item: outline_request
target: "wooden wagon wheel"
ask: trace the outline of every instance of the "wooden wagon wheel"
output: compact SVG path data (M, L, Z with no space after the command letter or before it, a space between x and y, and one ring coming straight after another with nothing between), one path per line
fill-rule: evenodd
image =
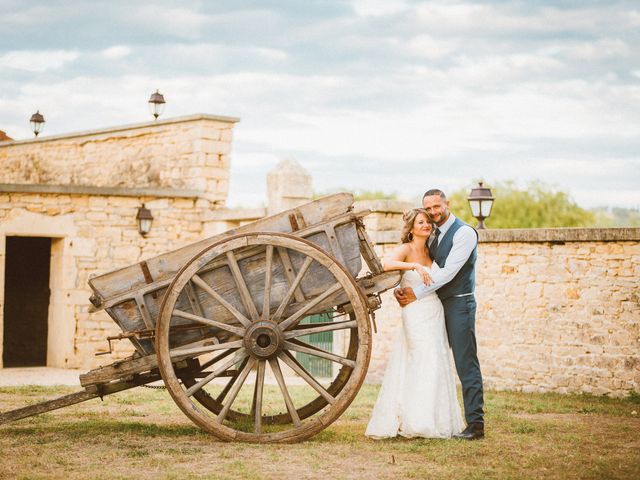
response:
M223 403L203 389L193 392L193 397L202 405L209 410L217 415L224 407ZM328 401L321 395L318 396L301 407L297 407L298 416L302 420L316 413L328 405ZM351 372L351 368L347 366L343 366L340 370L326 390L334 396L342 390L350 377ZM273 415L262 415L262 424L271 425L275 424L277 425L291 423L291 416L287 413ZM228 411L227 418L233 421L240 422L248 422L253 421L253 417L249 415L232 409ZM350 335L346 358L353 359L356 357L358 345L358 334ZM179 377L182 383L187 387L191 387L197 383L198 379L193 376L191 372L187 370L181 373ZM221 397L225 396L231 386L231 382L229 382L219 395ZM348 316L352 322L355 318L355 316L352 311Z
M162 302L157 325L156 346L161 374L174 401L193 422L222 439L256 442L291 442L310 437L336 420L354 399L365 377L370 355L371 337L367 304L351 275L341 264L313 243L291 235L276 233L250 233L230 237L205 249L188 262L175 277ZM221 333L219 341L202 343L196 346L176 346L172 334L172 323L190 321ZM342 367L327 387L296 359L296 351L328 360ZM343 352L329 352L300 341L300 336L336 330L348 337ZM277 414L267 414L263 400L267 364L278 387L286 412ZM296 374L312 389L316 397L296 405L289 392L283 367ZM348 319L312 325L299 325L304 316L336 306L351 315ZM200 369L191 376L177 375L174 366L176 358L200 358L213 352L218 355L198 364ZM226 314L226 320L204 312L208 309L195 308L190 312L179 299L187 296L192 300L203 296ZM246 389L253 378L251 410L231 409L241 389ZM233 279L234 287L216 285L215 268L228 271L228 277ZM216 398L206 392L214 378L229 377ZM262 282L256 287L256 271ZM322 290L313 292L315 282ZM304 284L311 293L302 293Z

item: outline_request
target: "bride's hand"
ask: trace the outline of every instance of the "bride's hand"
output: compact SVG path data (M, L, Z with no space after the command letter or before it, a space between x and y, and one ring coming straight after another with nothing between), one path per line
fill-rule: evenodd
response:
M425 285L429 286L433 281L429 273L425 267L417 263L416 263L414 267L414 269L421 277Z

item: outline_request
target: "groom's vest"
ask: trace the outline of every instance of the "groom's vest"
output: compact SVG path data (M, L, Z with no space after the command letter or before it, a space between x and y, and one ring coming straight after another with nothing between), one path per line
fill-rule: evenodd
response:
M475 264L477 257L477 245L476 245L465 263L453 279L436 291L438 295L441 299L446 299L458 295L466 294L474 292L475 280ZM453 245L453 237L457 230L466 224L456 217L453 224L439 240L435 257L434 259L441 268L445 267L447 258ZM477 232L474 230L477 237Z

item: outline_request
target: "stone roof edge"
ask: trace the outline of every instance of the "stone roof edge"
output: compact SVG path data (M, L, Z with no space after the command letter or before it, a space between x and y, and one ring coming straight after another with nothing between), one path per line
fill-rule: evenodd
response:
M539 242L562 243L566 242L611 241L640 241L640 228L634 227L584 228L572 227L566 227L562 228L541 228L519 229L487 229L479 231L480 242L491 243L515 242L532 243Z
M265 207L251 208L245 208L241 207L237 208L229 208L226 207L210 211L207 220L212 221L244 221L261 219L267 216L266 209Z
M229 123L238 123L241 119L236 117L212 115L200 113L184 116L168 118L163 120L159 120L104 128L58 135L47 136L30 139L2 141L0 143L0 148L14 145L44 142L65 139L119 132L129 130L133 130L155 126L203 120L208 120Z
M52 194L66 194L106 196L153 197L172 198L207 198L212 196L204 192L193 190L165 188L149 188L107 187L103 187L80 185L56 185L34 184L0 184L0 193L29 193Z

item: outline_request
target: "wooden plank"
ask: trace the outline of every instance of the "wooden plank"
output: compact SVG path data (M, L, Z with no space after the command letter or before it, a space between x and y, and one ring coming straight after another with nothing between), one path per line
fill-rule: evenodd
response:
M379 274L384 272L384 268L374 249L373 245L360 218L356 223L357 232L360 242L360 250L365 262L373 274Z
M271 285L272 283L272 265L274 246L272 245L267 245L266 249L265 258L265 283L263 297L263 303L262 316L261 318L265 320L269 318L270 314Z
M132 381L121 381L105 385L99 388L94 385L88 387L83 391L77 392L54 399L25 407L6 412L0 413L0 424L3 424L62 408L83 402L94 398L101 397L136 387L145 384L160 380L160 375L140 376Z
M203 311L196 294L192 282L188 282L185 286L184 290L187 296L191 307L193 312L197 315L203 317L204 315Z
M327 224L325 228L325 232L330 246L331 251L329 252L341 265L345 265L345 260L343 255L342 250L336 236L335 228L331 225Z
M315 298L279 324L283 331L293 326L297 323L315 306L319 304L324 300L329 298L340 290L342 287L339 283L335 283L332 287L327 290L321 295Z
M292 263L286 249L282 247L278 247L277 249L282 263L284 267L284 272L290 285L294 283L295 279L295 276ZM295 297L297 302L302 302L306 299L303 293L298 286L294 292Z
M242 324L247 327L252 323L246 317L228 302L219 294L205 282L197 275L193 275L192 281L206 292L218 302L230 313Z
M226 253L227 260L243 304L247 313L251 318L255 322L258 318L258 313L243 276L233 251L230 251Z
M272 320L276 321L278 320L289 303L291 299L301 282L303 278L310 266L313 261L313 257L306 257L304 262L296 276L293 281L290 285L288 290L280 304L280 305L272 317Z
M96 384L104 384L119 379L149 371L158 367L158 362L156 354L144 356L116 362L112 364L97 368L79 376L81 386L85 387ZM186 345L177 349L172 350L171 355L173 361L180 361L185 359L194 357L199 353L203 353L230 348L235 348L243 342L240 340L232 342L228 342L207 346L198 346L200 347ZM202 340L195 343L201 344Z
M94 306L90 307L91 313L100 309L106 309L130 300L137 294L145 295L167 287L174 277L166 279L157 280L152 284L141 284L137 289L125 292L114 296L108 297L96 292L95 294L101 299L101 303L99 307ZM353 222L358 218L369 212L359 212L357 213L346 213L330 220L329 223L335 228L340 227ZM304 230L297 232L296 235L304 238L312 237L325 230L325 223L311 226ZM236 259L239 261L257 254L262 250L262 245L252 249L248 249L238 254ZM198 272L201 274L218 268L227 264L226 259L222 259L213 262ZM357 275L360 268L349 269L352 275ZM320 247L326 249L328 245L321 244ZM326 234L321 237L326 239ZM311 241L317 242L315 238ZM90 280L90 284L94 280ZM120 324L117 320L116 323Z
M92 389L74 393L62 397L6 412L0 413L0 424L8 423L13 421L43 413L62 408L79 403L98 397L97 388L93 387Z
M146 260L150 273L156 281L171 279L176 273L188 260L207 247L231 235L259 231L270 231L291 233L291 227L288 216L293 210L288 210L226 232ZM138 264L92 278L89 282L90 287L102 298L106 299L138 289L147 284ZM353 195L345 193L341 193L322 198L298 207L296 209L305 220L308 225L316 225L346 213L353 207Z
M144 295L135 295L135 301L147 329L152 329L155 327L155 323L152 319L148 309Z

